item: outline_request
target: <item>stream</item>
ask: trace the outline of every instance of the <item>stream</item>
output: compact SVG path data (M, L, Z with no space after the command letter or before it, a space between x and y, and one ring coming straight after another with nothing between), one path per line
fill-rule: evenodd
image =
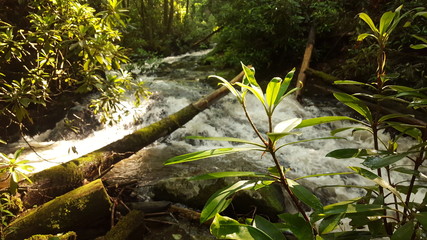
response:
M165 138L159 140L127 159L118 163L105 177L109 183L137 181L135 196L142 201L149 201L154 196L150 192L151 187L164 179L186 177L209 172L226 171L254 171L263 172L274 164L271 158L259 152L247 152L206 159L188 163L166 166L162 164L170 157L191 152L238 145L227 142L192 140L185 140L184 136L205 136L218 137L223 136L247 139L253 141L259 141L249 125L239 103L229 94L198 115L184 126ZM199 61L209 50L161 59L154 64L136 67L132 70L153 94L138 107L134 107L131 102L122 102L127 111L120 113L123 118L120 124L104 127L99 127L86 137L77 139L66 139L54 142L49 139L54 129L27 139L38 153L27 150L23 158L30 160L36 171L73 159L106 145L136 130L159 120L177 111L214 90L205 78L216 73L207 71L199 65ZM348 172L348 166L361 166L360 161L355 159L344 160L325 157L328 152L342 148L371 148L373 139L366 133L356 133L352 135L345 132L341 135L347 139L321 140L286 146L278 152L278 157L284 166L291 169L289 176L294 177L333 172ZM275 113L275 124L288 119L297 117L305 119L330 115L338 115L345 107L334 102L327 102L323 99L307 99L303 106L291 96L284 100ZM336 175L304 179L301 183L314 191L326 203L331 203L360 196L364 190L335 187L331 188L316 188L325 185L354 184L361 185L364 180L354 175ZM303 128L301 136L291 135L286 137L281 141L288 142L329 136L332 129L349 125L350 123L337 122L318 126ZM247 104L249 113L262 132L266 132L267 123L263 108L254 97L248 95ZM183 195L193 194L187 190L188 186L183 185L178 192ZM25 146L22 141L14 144ZM406 144L404 139L401 145Z

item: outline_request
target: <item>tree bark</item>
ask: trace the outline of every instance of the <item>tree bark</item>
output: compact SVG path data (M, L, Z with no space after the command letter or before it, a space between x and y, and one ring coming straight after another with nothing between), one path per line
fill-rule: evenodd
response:
M35 174L31 176L32 184L27 184L27 193L23 198L25 206L30 207L34 205L39 205L82 185L86 181L95 179L103 175L104 171L108 171L113 164L129 156L160 138L168 135L185 124L202 111L210 106L216 101L228 93L227 87L221 87L210 94L204 97L173 114L159 121L128 135L121 139L95 151L73 160L50 168ZM242 72L230 82L242 81L244 73Z
M309 66L313 49L314 48L315 38L315 28L313 25L310 29L308 38L304 55L303 59L297 79L297 88L299 88L296 92L296 98L301 101L302 90L304 86L305 82L306 76L305 72Z
M95 226L101 222L105 222L107 227L111 213L110 211L111 203L108 195L100 179L83 186L54 199L32 210L28 213L19 217L8 226L16 230L8 235L6 239L11 240L20 240L28 238L33 235L38 234L53 234L75 230L80 239L84 239L83 234L84 230Z

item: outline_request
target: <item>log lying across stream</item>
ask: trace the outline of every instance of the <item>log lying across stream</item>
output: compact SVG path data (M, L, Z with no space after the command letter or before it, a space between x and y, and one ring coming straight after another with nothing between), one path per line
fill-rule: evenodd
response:
M115 163L129 156L160 138L168 135L182 126L196 116L196 115L210 106L216 101L228 93L227 87L221 87L210 94L191 104L177 112L159 121L128 135L121 139L95 151L73 160L45 170L35 174L31 177L33 184L27 184L27 192L24 198L24 202L27 207L41 204L80 186L86 181L90 181L99 177ZM238 82L243 78L244 73L242 72L230 82Z

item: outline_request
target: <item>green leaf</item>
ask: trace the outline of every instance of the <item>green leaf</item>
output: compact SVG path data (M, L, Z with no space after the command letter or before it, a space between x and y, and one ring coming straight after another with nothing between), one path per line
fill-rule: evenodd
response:
M298 199L313 209L317 211L321 211L323 208L323 206L319 199L310 191L296 182L290 179L286 179L289 186L291 190L296 196Z
M210 231L212 235L213 235L218 239L225 239L248 240L275 240L267 235L262 231L256 228L246 224L242 224L233 219L228 217L224 217L218 214L216 214L214 219L210 227Z
M342 205L338 203L339 204L334 204L328 205L324 207L322 212L313 212L312 217L318 216L322 218L334 215L341 214L351 214L365 212L375 212L382 213L382 212L386 207L383 206L378 204L342 204Z
M373 156L367 157L365 161L361 163L365 166L370 168L371 169L376 169L387 166L396 162L402 159L408 155L408 153L403 153L399 154L391 155L383 157L376 155L378 156Z
M379 33L379 31L375 25L370 17L365 13L361 13L359 14L359 18L361 18L364 22L368 24L368 25L374 33Z
M413 49L417 49L416 50L427 48L427 44L412 44L409 46Z
M282 83L280 87L280 89L277 95L277 97L274 103L277 106L283 99L283 97L289 86L291 81L292 81L294 74L296 70L294 67L285 77L285 78Z
M221 141L236 142L249 144L261 147L266 147L262 144L261 144L253 142L243 139L228 137L211 137L193 136L189 136L184 138L189 139L204 140Z
M372 88L376 90L376 88L370 84L365 83L357 81L351 80L338 80L333 82L335 83L333 84L342 85L349 85L347 84L354 85L362 85L367 87ZM371 34L366 34L369 35L373 35ZM363 35L362 33L361 35Z
M387 32L389 27L394 19L394 18L396 14L395 12L388 11L390 12L385 12L381 17L380 21L379 30L380 34L382 35L386 32Z
M248 86L242 83L238 82L236 84L241 87L246 89L253 93L256 98L261 102L266 109L267 109L263 94L262 89L256 86Z
M275 142L281 138L288 135L298 134L300 134L296 132L292 133L289 131L291 131L297 126L301 123L302 119L300 118L293 118L281 122L278 124L276 126L273 131L273 133L267 133L268 137L274 142Z
M423 227L423 228L427 229L427 212L423 212L415 214L415 217L418 221Z
M262 231L263 232L272 239L275 240L283 240L287 239L285 237L279 229L273 224L269 221L262 217L257 215L254 219L253 222L252 226Z
M375 36L375 35L367 33L362 33L364 34L359 34L357 37L357 41L362 41L367 37L372 37L376 39L378 38Z
M253 150L262 150L264 149L248 148L221 148L219 149L214 149L196 152L186 154L178 156L173 157L167 160L164 164L164 165L168 165L180 163L193 161L207 158L219 156L238 152Z
M315 118L307 119L302 120L301 123L295 128L302 128L317 125L325 123L330 123L330 122L347 120L352 121L357 121L357 122L359 121L355 119L350 117L342 116L322 116L324 117L319 117Z
M268 177L267 175L259 173L253 172L213 172L215 173L211 173L195 176L190 178L189 180L202 180L215 179L229 177Z
M241 62L242 68L249 83L251 85L255 86L259 88L259 84L257 82L255 78L255 70L254 68L250 68L242 63Z
M359 149L348 148L346 149L338 149L330 152L325 156L339 159L354 158L366 156L367 156L373 153L370 152L375 150Z
M291 119L290 119L283 121L276 125L273 131L273 133L280 133L289 132L291 131L299 125L301 124L302 120L301 118L293 118Z
M373 119L371 112L367 106L359 99L355 97L345 93L334 93L335 98L344 104L356 111L364 117L368 122L372 123Z
M200 220L201 223L205 222L224 210L228 207L232 200L230 197L237 192L242 190L249 189L253 189L257 188L258 189L267 186L274 181L259 181L243 180L237 182L232 185L222 189L213 194L208 200L205 205L201 213Z
M339 172L337 173L330 173L318 174L308 175L300 177L294 179L295 181L298 180L306 178L318 177L322 176L326 176L343 175L354 174L354 172Z
M378 123L381 123L390 119L399 118L413 117L412 115L406 114L387 114L389 115L385 115L381 117L378 121Z
M290 145L306 142L321 140L334 139L344 139L341 137L324 137L322 138L306 139L298 141L286 143L276 148L276 151L283 147Z
M402 203L404 202L399 192L393 187L383 179L375 174L363 168L357 167L348 167L360 175L376 183L382 187L388 190L394 194L395 196L399 198L399 199Z
M412 239L412 236L414 232L414 223L412 220L401 226L395 231L391 237L391 240L408 240Z
M320 234L324 234L328 233L332 231L337 227L341 220L345 215L344 213L340 213L340 214L328 216L322 220L319 226L319 230Z
M284 225L286 229L287 229L295 235L297 239L305 239L309 240L314 239L314 237L310 223L306 222L305 219L297 214L284 213L277 216L284 221Z
M277 99L278 98L282 97L278 95L281 85L282 79L277 77L271 80L267 86L266 93L266 98L267 104L270 108L271 110Z
M238 91L225 79L219 76L213 75L212 75L208 77L211 78L215 78L221 81L223 83L220 83L221 85L226 87L240 102L242 101L242 97L239 91Z
M291 135L299 135L302 133L298 132L284 132L282 133L267 133L267 135L272 142L276 142L280 139L286 136Z

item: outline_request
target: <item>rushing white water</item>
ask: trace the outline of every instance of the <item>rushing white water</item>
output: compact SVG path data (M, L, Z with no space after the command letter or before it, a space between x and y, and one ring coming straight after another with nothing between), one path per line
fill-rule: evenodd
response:
M201 160L196 163L188 163L177 166L163 166L162 163L170 157L190 152L222 147L236 146L227 142L184 140L184 136L210 136L214 137L223 136L247 139L253 141L259 141L249 125L238 102L230 94L208 109L198 115L182 128L176 131L166 138L158 141L137 154L132 161L128 161L115 169L116 173L111 177L119 179L134 179L147 184L163 177L188 176L210 171L262 171L274 165L270 157L259 152L248 152L209 159ZM36 171L70 160L106 145L138 129L177 111L211 91L211 87L198 80L215 73L211 72L193 73L186 75L184 70L175 69L185 73L178 77L171 79L167 76L159 77L153 76L149 77L141 73L139 77L154 94L139 107L135 108L131 103L124 103L132 114L123 117L122 122L118 125L106 127L93 132L90 136L84 139L50 142L45 140L49 132L28 139L37 152L27 151L23 158L30 160ZM298 177L315 174L335 172L348 172L348 166L360 166L360 159L341 160L325 157L327 153L333 150L343 148L372 148L372 140L368 134L358 133L351 135L347 133L342 133L347 139L322 140L286 146L279 151L278 156L281 162L290 169L289 176ZM303 106L290 96L277 109L275 115L275 123L292 118L297 117L305 119L328 115L334 115L338 108L334 107L325 107L319 108L312 104ZM330 136L330 130L350 123L338 123L328 124L301 129L302 135L298 136L292 135L284 138L284 142L292 142L300 140ZM360 185L363 180L358 177L347 175L310 178L304 181L304 185L314 189L319 186L337 184ZM247 107L252 118L262 132L266 132L266 119L263 108L254 97L248 96ZM355 197L361 194L361 190L344 188L332 188L328 194L331 202ZM163 63L169 64L177 62L186 57L199 56L207 52L198 53L166 58Z

